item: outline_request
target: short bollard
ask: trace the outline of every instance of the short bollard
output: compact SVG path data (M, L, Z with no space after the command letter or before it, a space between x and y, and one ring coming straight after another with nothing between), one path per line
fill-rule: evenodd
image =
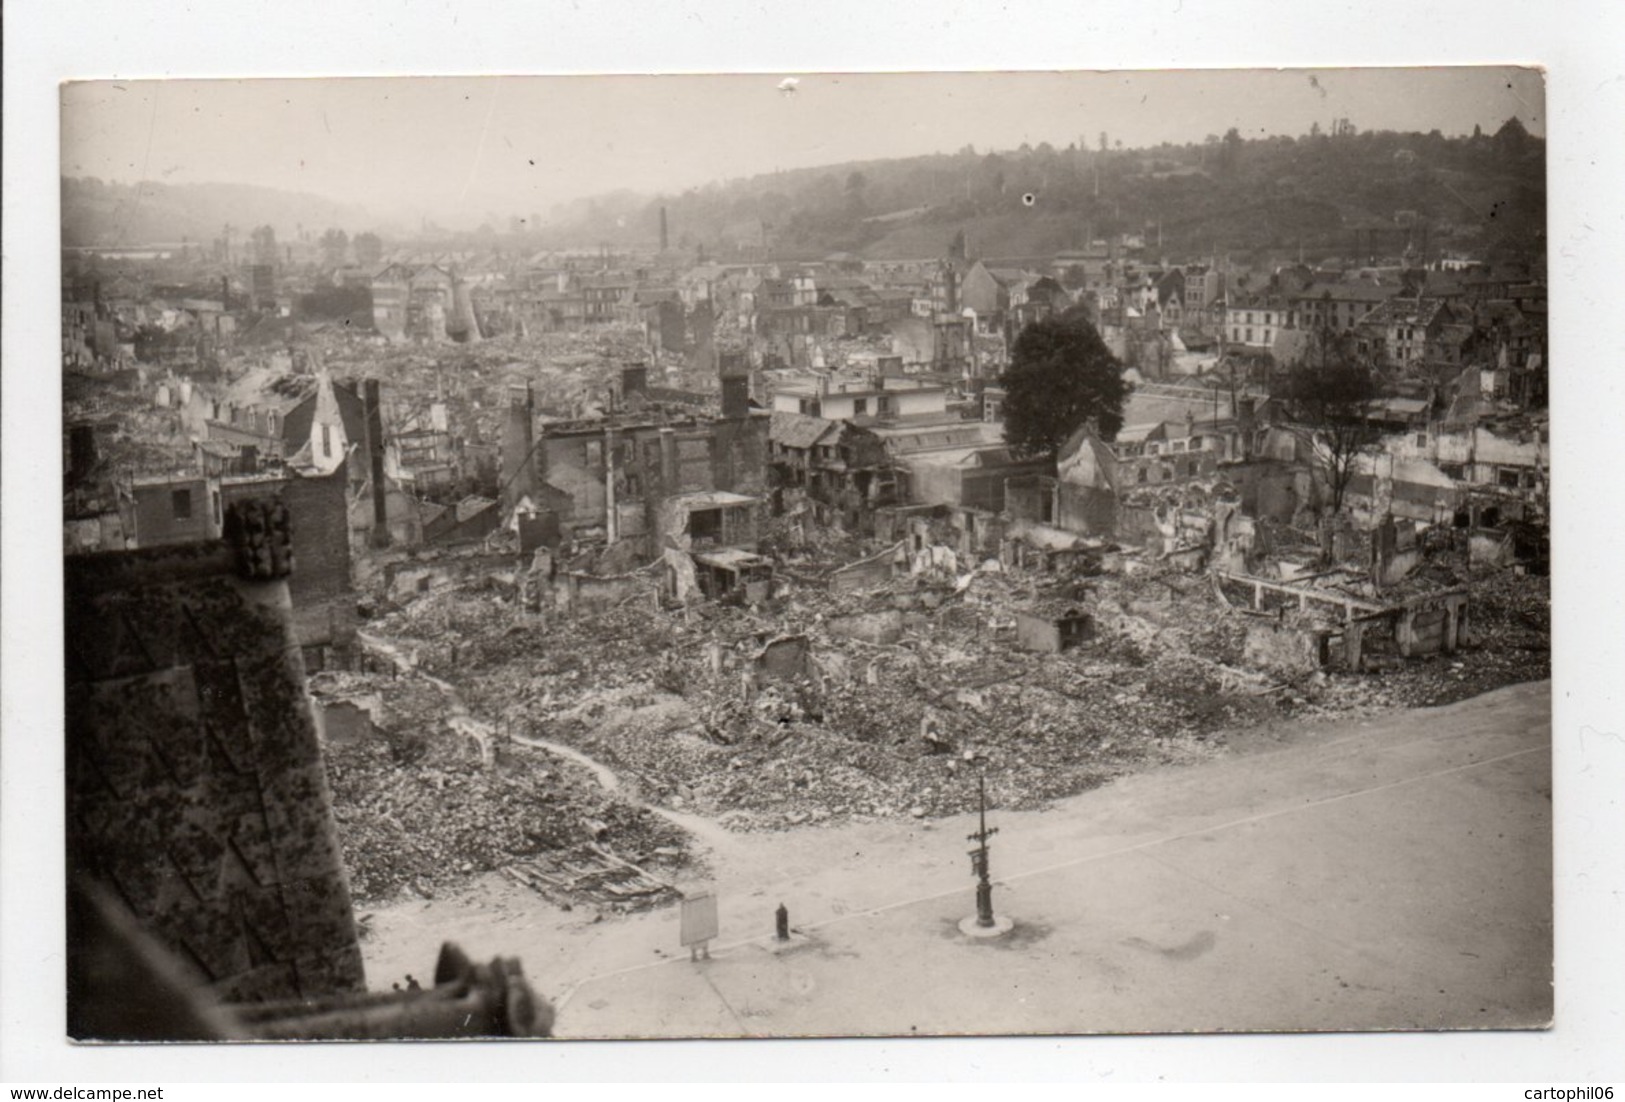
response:
M775 914L777 940L781 942L788 941L790 936L789 931L789 918L788 911L785 905L781 903L778 907Z

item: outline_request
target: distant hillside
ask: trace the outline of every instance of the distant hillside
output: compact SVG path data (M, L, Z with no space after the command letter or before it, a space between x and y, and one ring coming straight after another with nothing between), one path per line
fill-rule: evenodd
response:
M363 207L337 203L315 195L240 184L170 184L151 182L134 185L104 182L93 178L64 178L61 182L63 244L108 246L189 241L205 244L220 236L226 224L232 226L236 241L245 242L254 227L270 224L281 241L295 241L302 230L316 237L331 226L353 233L371 228L373 220Z
M844 250L875 259L939 256L957 231L965 230L972 254L995 256L1045 255L1119 232L1142 233L1170 257L1303 251L1311 257L1399 251L1408 243L1435 251L1457 247L1486 255L1531 254L1545 247L1545 143L1511 119L1496 134L1446 139L1442 134L1376 132L1244 140L1234 131L1199 144L1131 150L1038 147L998 153L974 152L827 166L718 183L674 195L648 197L616 192L556 209L545 234L551 244L647 246L658 239L659 207L666 206L673 247L703 246L719 259L738 248L767 246L777 255L818 256Z

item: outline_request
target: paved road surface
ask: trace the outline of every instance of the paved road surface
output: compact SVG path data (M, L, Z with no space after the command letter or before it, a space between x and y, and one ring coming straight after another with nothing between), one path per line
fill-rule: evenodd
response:
M723 931L710 961L694 964L677 944L676 909L595 923L493 880L458 901L404 904L378 912L365 950L374 987L406 971L426 971L441 938L459 939L475 956L518 955L536 984L560 1003L559 1034L573 1037L1502 1028L1543 1024L1551 1015L1550 683L1515 686L1445 708L1322 726L1275 748L1132 777L1039 812L994 814L995 907L1018 922L1014 934L993 943L963 938L956 923L974 909L966 839L974 818L875 823L743 837L713 854ZM782 900L801 934L783 949L772 944L772 911Z

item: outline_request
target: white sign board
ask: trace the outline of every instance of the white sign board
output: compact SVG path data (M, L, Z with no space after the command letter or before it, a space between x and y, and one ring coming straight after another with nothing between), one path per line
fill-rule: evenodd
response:
M703 892L685 897L681 903L680 934L680 944L686 947L701 944L715 938L718 932L717 899L712 892Z

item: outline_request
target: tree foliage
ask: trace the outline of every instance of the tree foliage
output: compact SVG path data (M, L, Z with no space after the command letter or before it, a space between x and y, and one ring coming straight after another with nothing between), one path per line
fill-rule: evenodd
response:
M1330 497L1331 513L1341 512L1348 487L1358 469L1358 457L1372 451L1380 438L1380 429L1368 418L1373 406L1383 395L1382 384L1373 370L1329 345L1321 345L1321 352L1279 377L1274 394L1295 422L1314 432L1320 465Z
M1010 364L999 380L1007 393L1002 407L1006 440L1017 455L1053 455L1071 434L1092 418L1103 438L1111 440L1122 426L1124 405L1131 389L1122 376L1122 366L1081 310L1075 308L1060 316L1035 322L1023 329L1016 339Z

